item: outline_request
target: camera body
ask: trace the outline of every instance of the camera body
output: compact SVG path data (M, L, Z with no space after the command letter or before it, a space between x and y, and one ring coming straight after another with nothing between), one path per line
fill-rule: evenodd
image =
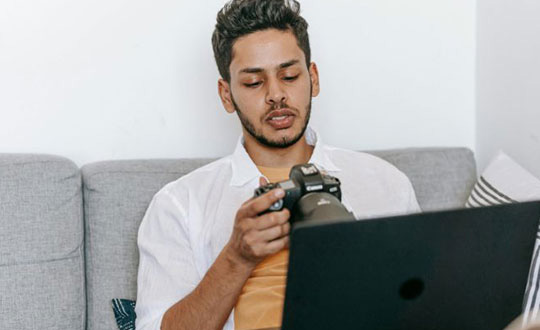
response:
M352 216L341 203L341 193L340 182L338 178L325 174L321 173L315 165L311 164L302 164L292 167L289 176L289 180L273 183L260 187L255 190L255 196L260 196L275 188L282 188L285 192L285 196L280 200L275 203L267 210L263 213L274 211L279 211L286 207L291 213L290 223L292 223L302 220L314 219L318 213L326 218L331 218L336 217L342 219L350 219ZM326 209L326 211L321 213L321 209ZM303 203L299 202L302 200L306 201Z

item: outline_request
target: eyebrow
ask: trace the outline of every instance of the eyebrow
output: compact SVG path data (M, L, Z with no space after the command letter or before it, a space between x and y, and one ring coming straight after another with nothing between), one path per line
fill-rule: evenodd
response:
M287 62L280 64L279 67L281 69L289 67L295 64L299 63L299 60L295 59L293 60L291 60Z
M241 73L260 73L264 71L264 69L262 68L256 67L252 67L250 68L245 68L239 71ZM286 68L296 64L299 63L299 60L295 59L293 60L292 60L279 64L278 67L280 69Z

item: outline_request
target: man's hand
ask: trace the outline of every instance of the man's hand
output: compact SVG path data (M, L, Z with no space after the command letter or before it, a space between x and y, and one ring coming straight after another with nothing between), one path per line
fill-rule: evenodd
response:
M233 258L243 264L249 266L254 267L267 256L277 253L282 249L288 246L289 240L290 223L288 221L291 213L285 208L278 212L269 212L259 216L260 213L266 210L277 201L284 197L284 191L280 188L276 188L263 195L251 199L242 204L236 215L233 232L226 248ZM266 183L263 177L260 181L261 186Z

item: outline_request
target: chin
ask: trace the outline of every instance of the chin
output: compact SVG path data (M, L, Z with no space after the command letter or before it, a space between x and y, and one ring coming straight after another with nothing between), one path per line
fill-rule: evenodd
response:
M270 137L270 141L271 141L276 144L286 144L288 145L287 147L291 146L297 143L300 139L301 138L296 139L299 133L300 132L292 132L289 134L280 134ZM294 144L289 145L293 141L295 141Z
M273 131L266 135L269 140L274 141L281 141L284 139L288 140L292 140L298 133L299 135L300 130L299 130L292 127L289 128L276 130L272 129Z

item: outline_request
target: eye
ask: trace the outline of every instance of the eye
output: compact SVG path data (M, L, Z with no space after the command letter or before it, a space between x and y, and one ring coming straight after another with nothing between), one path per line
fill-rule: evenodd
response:
M252 88L256 87L261 84L261 81L256 81L258 82L250 83L244 83L244 86L249 87L247 88Z
M296 76L287 76L283 77L283 80L288 81L293 81L297 79L299 75L294 75Z

